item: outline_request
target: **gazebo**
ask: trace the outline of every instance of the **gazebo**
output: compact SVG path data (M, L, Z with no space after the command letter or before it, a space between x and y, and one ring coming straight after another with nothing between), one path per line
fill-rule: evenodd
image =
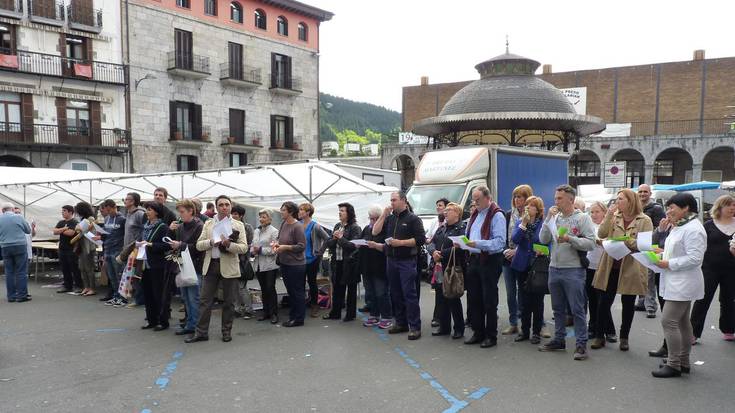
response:
M554 150L560 143L564 151L569 151L569 143L574 142L578 149L578 138L603 131L607 125L600 117L577 114L573 106L558 88L533 75L541 64L537 61L509 53L506 46L506 53L483 62L475 66L481 77L458 91L445 105L439 115L415 122L413 130L416 134L433 137L435 148L444 145L455 146L472 142L477 143L507 144L517 146L539 146Z

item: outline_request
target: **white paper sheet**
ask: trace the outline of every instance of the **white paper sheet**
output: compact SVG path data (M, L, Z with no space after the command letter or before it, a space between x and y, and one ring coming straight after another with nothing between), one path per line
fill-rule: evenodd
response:
M631 253L631 250L627 247L623 241L616 241L605 240L603 243L603 247L610 257L616 260L619 260Z
M355 240L351 240L350 242L357 246L367 246L368 244L367 240L361 239L353 239Z
M136 242L136 247L138 248L138 252L136 258L136 260L145 260L146 258L146 249L145 245L148 244L144 241L140 241L142 242Z
M80 229L81 227L82 232L85 232L89 230L89 224L88 220L84 219L79 222Z
M95 223L94 228L97 234L102 235L109 235L109 232L108 232L102 227L96 224Z
M229 238L232 233L232 224L231 219L228 217L223 220L218 222L213 228L212 237L215 243L221 242L221 237Z
M461 236L450 236L449 239L454 242L454 243L459 244L461 249L466 250L472 253L478 254L481 253L481 250L477 248L470 247L466 244L463 241Z
M639 251L649 251L653 249L652 244L653 244L652 239L652 230L647 232L641 232L637 234L637 247Z
M85 237L96 245L101 247L103 245L103 241L101 240L96 240L94 239L95 235L91 232L86 232L84 235Z
M660 273L662 269L651 262L649 258L643 253L642 252L638 252L636 253L632 253L631 256L637 261L647 268L651 270L655 273Z

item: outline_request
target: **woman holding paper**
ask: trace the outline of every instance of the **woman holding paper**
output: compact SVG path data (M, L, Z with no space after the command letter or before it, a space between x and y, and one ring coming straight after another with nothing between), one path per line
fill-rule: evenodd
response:
M510 265L510 269L518 281L522 307L521 322L521 331L515 339L516 343L530 339L530 343L535 345L540 343L544 308L543 304L544 294L537 293L528 291L524 286L535 256L539 254L548 254L548 246L541 245L540 234L542 228L544 212L543 199L532 195L526 200L523 214L513 229L511 237L516 249Z
M723 335L723 339L727 341L735 341L735 308L733 301L735 297L735 258L730 252L730 241L735 233L735 197L728 195L723 195L716 200L711 210L712 219L704 223L704 228L707 234L707 247L702 267L705 283L705 293L704 298L695 302L692 310L691 321L695 340L701 338L707 313L718 286L720 291L719 296L720 305L719 328Z
M667 217L673 226L666 240L662 259L656 265L661 268L660 293L665 301L661 322L668 347L668 356L667 363L660 366L660 369L652 372L653 376L659 378L678 377L683 372L688 374L690 367L689 356L691 349L692 325L689 316L692 301L702 299L704 295L704 282L702 266L707 245L707 233L697 218L698 206L694 197L687 193L677 193L666 202Z
M636 296L647 294L648 273L646 268L629 255L630 251L638 251L640 247L650 249L650 238L653 228L651 219L642 212L642 207L637 193L629 189L623 189L617 193L616 203L609 208L598 230L598 237L618 244L615 249L627 248L628 253L621 257L608 248L604 251L593 281L593 287L599 291L595 337L591 344L591 349L599 349L605 345L605 333L612 324L611 307L616 295L620 293L623 306L619 343L620 351L629 351L629 335L635 311ZM639 233L642 238L648 236L648 246L639 241ZM610 255L617 255L620 259L615 259Z
M323 244L321 254L327 249L330 249L332 276L332 310L322 318L326 320L340 320L343 307L346 311L343 321L348 322L356 319L357 285L360 281L359 255L356 246L350 240L361 239L362 230L356 222L354 207L348 203L339 203L339 222L335 225L332 238Z
M148 201L145 205L147 221L143 229L141 243L139 248L145 248L145 264L142 278L142 282L145 299L145 304L147 323L142 329L152 329L156 331L161 331L169 328L170 308L170 289L164 276L166 263L165 254L172 247L162 239L168 234L168 228L161 218L165 211L162 204Z
M82 235L76 242L78 243L79 267L81 273L84 288L80 295L85 296L91 296L96 295L95 289L94 266L97 245L91 239L84 235L84 234L95 230L90 224L94 222L95 216L92 206L86 202L80 202L75 205L75 212L79 219L80 224L77 227L77 231Z

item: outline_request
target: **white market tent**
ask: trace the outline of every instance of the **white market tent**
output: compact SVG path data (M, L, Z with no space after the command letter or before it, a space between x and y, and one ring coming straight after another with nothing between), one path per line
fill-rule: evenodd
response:
M50 236L52 228L60 218L60 206L85 201L97 206L106 199L114 199L119 205L128 192L138 192L143 200L151 200L156 187L166 187L172 200L197 197L204 203L224 194L248 208L248 222L255 225L257 216L252 212L262 208L278 209L284 201L311 202L316 208L315 220L330 228L337 222L337 204L349 201L355 208L360 225L367 224L367 210L372 204L387 205L391 192L397 188L370 183L346 172L333 164L319 161L307 161L296 163L277 165L262 165L216 170L143 174L124 174L51 169L0 167L0 202L8 201L22 208L27 218L36 221L39 237Z

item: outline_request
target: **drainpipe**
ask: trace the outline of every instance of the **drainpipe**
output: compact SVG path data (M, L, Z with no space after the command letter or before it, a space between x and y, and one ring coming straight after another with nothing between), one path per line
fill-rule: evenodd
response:
M133 143L132 122L131 118L132 114L131 105L130 80L130 47L129 24L129 4L128 0L125 0L125 49L121 48L121 52L123 53L123 61L125 65L125 120L126 130L128 130L129 140L129 159L128 172L133 173L134 172L133 151Z

